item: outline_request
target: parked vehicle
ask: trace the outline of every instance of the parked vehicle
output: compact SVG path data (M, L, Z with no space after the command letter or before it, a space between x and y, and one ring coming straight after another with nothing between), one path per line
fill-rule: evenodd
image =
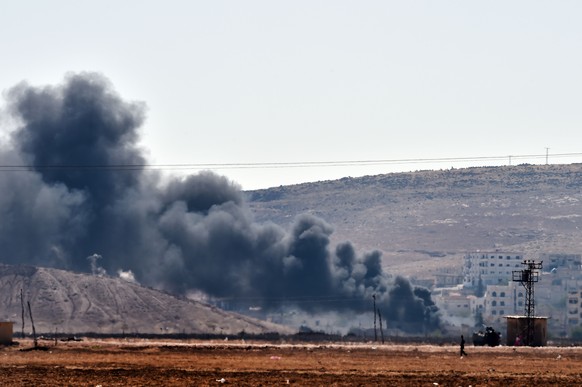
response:
M474 346L483 346L487 345L492 347L500 345L501 337L501 333L496 331L491 327L486 327L485 331L474 332L472 337Z

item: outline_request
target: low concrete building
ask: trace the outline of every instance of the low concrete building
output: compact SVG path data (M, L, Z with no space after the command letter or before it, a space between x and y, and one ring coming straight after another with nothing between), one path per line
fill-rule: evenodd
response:
M0 322L0 345L10 345L12 344L13 332L13 322Z
M507 339L506 343L508 346L512 346L516 345L516 339L519 338L519 342L523 342L524 333L527 329L527 316L506 316L507 322ZM534 333L532 346L543 346L547 345L547 317L533 317L534 323Z

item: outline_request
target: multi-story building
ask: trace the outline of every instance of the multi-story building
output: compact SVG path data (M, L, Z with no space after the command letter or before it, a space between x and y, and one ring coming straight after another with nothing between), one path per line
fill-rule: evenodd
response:
M525 269L523 263L525 259L522 253L501 251L480 251L468 253L464 256L463 277L463 290L459 294L468 295L470 313L476 317L481 316L485 324L502 329L505 323L505 315L525 315L525 296L526 290L521 283L513 281L513 272ZM575 331L582 331L582 255L566 253L543 253L535 260L543 263L543 271L539 276L539 282L535 282L535 315L548 317L548 327L552 335L561 336L571 335ZM455 310L463 311L461 298L454 294L447 295L442 294L441 304L449 315ZM446 283L446 279L442 278L440 282Z
M578 254L551 253L550 253L544 253L540 255L540 260L543 261L543 270L548 272L557 269L568 269L580 271L582 264L582 255Z
M582 312L580 302L582 298L582 292L575 288L573 289L569 289L567 293L566 317L568 326L576 326L580 325L580 320L582 317Z
M483 316L485 298L483 297L477 297L473 295L466 296L469 300L470 309L473 316L477 317L479 315Z
M524 310L525 294L524 288L518 283L511 282L506 285L488 285L487 288L484 299L484 305L483 318L486 323L497 325L501 324L505 322L504 317L508 315L522 315Z
M465 295L460 294L462 293L451 291L453 292L449 292L444 291L440 294L435 296L434 299L436 304L440 311L445 313L450 316L461 317L471 317L472 315L470 305L470 299Z
M463 272L464 278L464 286L472 289L476 292L480 287L483 291L488 285L506 285L510 283L512 279L512 271L518 270L522 267L523 255L524 254L498 251L493 252L475 252L466 254L464 258L464 268Z
M572 280L565 281L566 297L566 306L564 322L565 322L566 331L571 332L573 329L582 327L582 277L576 280L572 279Z
M463 284L464 278L463 274L458 273L454 273L438 272L434 274L435 280L435 284L434 282L435 287L439 288L450 287L458 285Z

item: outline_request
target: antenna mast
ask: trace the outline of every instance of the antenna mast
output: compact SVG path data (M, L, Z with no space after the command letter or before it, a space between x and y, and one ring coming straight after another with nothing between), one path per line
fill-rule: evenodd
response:
M525 308L526 326L524 339L525 339L524 345L533 346L535 327L535 310L534 287L534 283L539 282L539 274L538 270L542 269L542 262L536 262L533 260L524 260L521 264L525 266L525 269L512 272L512 280L515 282L519 282L525 287Z

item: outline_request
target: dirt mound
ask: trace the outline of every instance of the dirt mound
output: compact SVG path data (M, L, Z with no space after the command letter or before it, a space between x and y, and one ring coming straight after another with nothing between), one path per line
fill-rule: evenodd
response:
M168 294L117 278L73 273L61 270L28 266L0 265L0 320L15 322L14 331L21 331L21 288L26 302L30 302L37 332L84 333L82 332L109 333L172 333L176 334L185 333L236 334L242 331L250 333L282 332L289 333L288 328L233 313L229 313L209 305L186 299L180 299ZM27 314L25 325L25 332L29 333L32 328Z

